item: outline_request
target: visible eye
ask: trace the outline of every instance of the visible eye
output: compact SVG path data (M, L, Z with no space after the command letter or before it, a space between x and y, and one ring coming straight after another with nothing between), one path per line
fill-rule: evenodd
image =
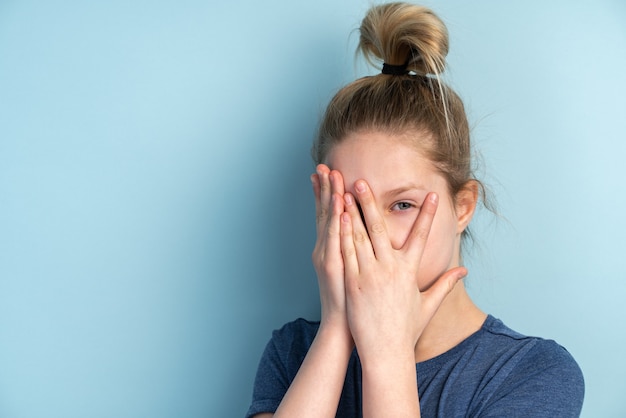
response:
M405 211L415 207L416 206L408 202L403 201L395 203L392 207L392 210Z

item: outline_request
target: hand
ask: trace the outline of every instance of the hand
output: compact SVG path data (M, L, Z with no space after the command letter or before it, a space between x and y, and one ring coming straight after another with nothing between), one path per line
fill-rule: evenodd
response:
M354 185L365 221L364 225L354 197L349 192L344 195L345 211L341 216L341 245L344 263L349 327L361 357L381 358L381 356L413 353L418 339L444 299L459 279L465 276L466 270L461 267L446 271L426 292L420 292L417 279L423 253L437 208L438 198L434 192L427 196L405 243L397 250L392 247L383 218L377 208L372 192L365 181L359 180Z
M343 178L339 172L330 170L326 165L320 164L311 178L315 195L317 238L312 258L318 276L322 313L321 324L295 376L274 415L276 417L335 417L345 378L346 370L354 345L347 322L343 259L341 255L340 234L340 217L344 210L343 198L344 190Z
M311 176L315 196L317 235L317 240L312 256L313 263L317 274L320 292L321 306L321 327L336 325L349 337L349 331L347 321L346 309L343 259L341 254L340 235L340 217L344 210L343 198L344 192L343 176L336 170L331 171L325 164L317 165L316 173Z

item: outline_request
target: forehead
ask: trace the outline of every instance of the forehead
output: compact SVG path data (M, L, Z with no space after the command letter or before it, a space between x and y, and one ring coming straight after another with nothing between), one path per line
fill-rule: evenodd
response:
M378 132L352 133L330 150L326 161L330 168L341 172L349 190L357 179L365 179L374 190L382 192L392 188L403 187L410 184L417 185L430 189L438 188L445 181L428 158L415 146L413 140L420 138L409 139L406 135L396 135Z

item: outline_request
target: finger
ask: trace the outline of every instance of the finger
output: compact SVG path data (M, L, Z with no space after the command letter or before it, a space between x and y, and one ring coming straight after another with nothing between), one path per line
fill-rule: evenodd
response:
M329 174L330 185L331 187L331 192L343 196L345 192L344 183L343 177L339 171L335 170L331 170Z
M422 293L422 305L424 310L423 313L425 318L432 318L445 298L454 288L458 281L464 278L468 273L466 267L456 267L446 272L433 283L430 288Z
M330 171L327 166L321 164L316 167L316 175L317 179L314 184L314 189L316 197L316 221L318 238L326 230L326 226L329 213L331 198L331 189L329 177Z
M349 213L345 212L341 214L341 251L344 264L345 278L349 283L359 275L359 267L353 234L354 234L353 228L352 217Z
M327 260L340 260L341 244L340 236L341 230L340 219L343 212L344 214L344 205L342 196L334 192L331 197L331 206L330 210L331 214L326 224L324 245L325 247L325 253L324 258Z
M386 230L385 222L378 209L376 203L374 196L368 184L363 180L357 180L355 187L356 195L362 211L370 241L377 259L383 258L390 254L391 243Z
M414 223L407 239L403 247L405 250L409 258L419 261L416 265L418 265L427 242L438 204L438 197L436 193L429 193L426 198Z
M318 174L316 173L311 174L310 178L312 185L315 199L316 207L316 211L317 209L317 205L319 204L320 194L320 183Z
M339 255L340 249L340 215L344 212L343 195L344 188L343 179L340 173L336 170L330 171L326 165L320 168L323 180L327 175L328 181L328 191L330 195L330 199L327 211L322 220L321 226L325 234L325 240L323 242L326 247L326 253L329 255ZM320 204L325 201L325 196L321 200ZM320 194L324 195L325 191Z
M316 172L310 176L315 199L315 210L316 232L318 239L318 243L321 235L323 231L323 224L320 223L320 219L324 216L320 213L322 212L321 195L321 184L320 177Z
M350 227L352 235L352 239L357 260L364 262L375 258L374 250L370 241L366 227L362 219L355 197L349 193L344 194L344 206L346 211L350 218Z
M314 174L311 174L310 178L312 185L315 200L315 204L316 216L320 208L319 209L320 203L320 182L319 177L317 173L312 173Z

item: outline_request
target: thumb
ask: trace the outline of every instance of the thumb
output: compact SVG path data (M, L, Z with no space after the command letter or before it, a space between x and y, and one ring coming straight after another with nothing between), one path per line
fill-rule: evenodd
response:
M457 267L447 271L435 281L429 289L422 293L422 301L426 315L430 316L434 315L445 298L453 289L459 280L463 279L468 273L467 269L464 267Z

